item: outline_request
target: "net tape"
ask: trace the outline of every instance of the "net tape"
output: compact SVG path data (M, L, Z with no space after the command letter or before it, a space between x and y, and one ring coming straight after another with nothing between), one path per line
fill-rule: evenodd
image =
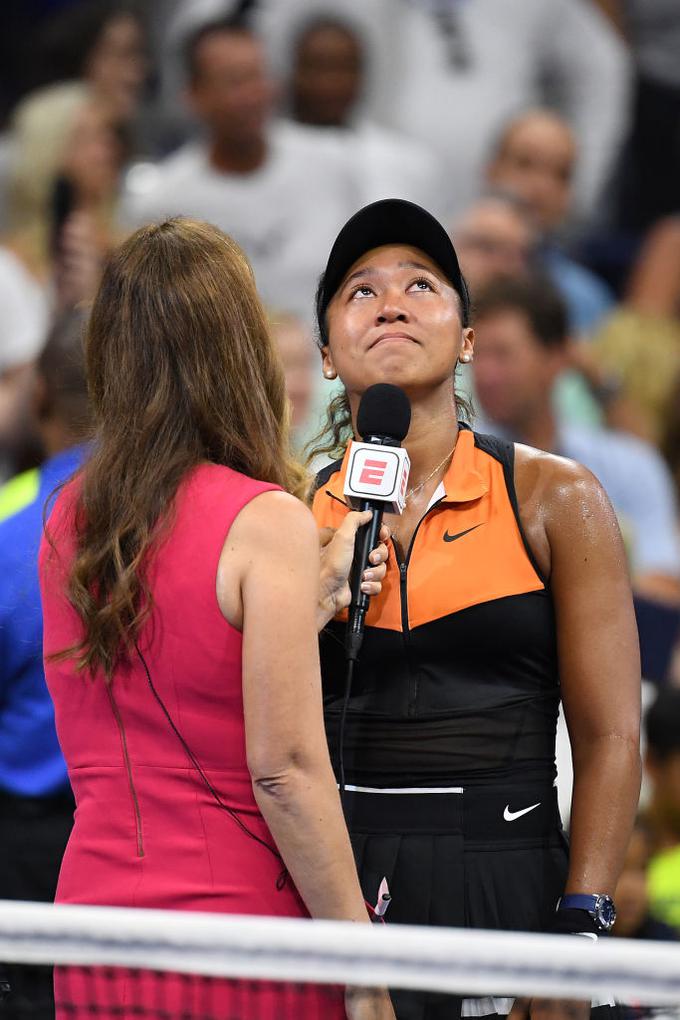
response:
M0 960L10 963L127 967L222 977L401 988L467 994L586 998L610 995L621 1001L640 1000L652 1005L680 1004L680 943L602 939L596 943L580 937L403 926L359 925L340 922L234 916L185 912L62 905L0 901Z

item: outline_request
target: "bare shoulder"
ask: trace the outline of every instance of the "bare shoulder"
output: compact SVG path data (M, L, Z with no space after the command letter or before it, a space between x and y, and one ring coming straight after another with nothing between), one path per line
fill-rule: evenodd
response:
M243 593L245 584L265 586L273 589L280 580L283 584L301 571L313 571L318 578L319 537L312 513L300 500L288 493L277 490L269 490L258 495L245 505L232 524L223 546L218 565L216 581L217 600L223 615L236 629L241 629L243 618Z
M311 511L302 501L288 493L275 489L259 495L246 504L237 519L244 528L255 529L266 529L273 524L279 532L285 533L285 529L290 527L295 528L300 527L309 531L314 531L314 518Z
M545 577L553 577L556 564L565 560L578 543L580 549L586 544L600 544L618 548L621 542L617 519L601 483L587 468L575 461L520 444L516 444L514 478L519 512L526 538ZM611 540L604 544L603 539Z
M576 528L581 535L586 526L601 530L618 529L616 517L603 487L595 475L580 463L570 459L541 451L521 444L515 444L515 481L520 511L529 516L544 529L550 543L566 541Z
M245 505L234 521L225 544L225 548L231 543L251 542L264 543L267 547L274 546L285 549L295 545L300 541L308 543L312 537L318 542L316 525L311 511L298 499L289 493L279 490L269 490L258 495Z
M565 510L571 507L582 512L609 504L605 491L598 479L591 471L576 461L520 444L515 444L515 482L520 503L523 495L542 504L546 512Z

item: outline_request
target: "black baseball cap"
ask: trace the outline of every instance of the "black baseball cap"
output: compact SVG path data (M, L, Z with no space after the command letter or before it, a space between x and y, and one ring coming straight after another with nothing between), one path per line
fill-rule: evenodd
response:
M394 244L410 245L423 251L437 264L459 295L462 306L464 323L468 321L470 309L469 293L450 237L439 221L430 213L416 204L402 199L384 199L365 206L350 218L340 231L332 247L325 270L320 280L316 298L316 311L320 335L325 345L325 314L329 304L351 266L366 252L383 245Z

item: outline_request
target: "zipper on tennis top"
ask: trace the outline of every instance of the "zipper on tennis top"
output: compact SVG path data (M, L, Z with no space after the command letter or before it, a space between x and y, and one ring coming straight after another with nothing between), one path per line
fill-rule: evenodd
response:
M407 576L409 563L419 529L427 516L443 502L443 496L428 508L417 524L410 542L404 561L399 563L400 579L400 592L402 635L409 667L409 684L407 714L410 718L415 715L418 695L418 678L413 658L410 637L408 610Z

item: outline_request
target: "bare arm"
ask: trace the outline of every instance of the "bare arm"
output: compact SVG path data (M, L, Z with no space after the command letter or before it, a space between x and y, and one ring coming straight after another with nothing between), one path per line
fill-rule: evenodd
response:
M326 744L323 722L316 617L319 589L319 538L311 513L293 497L281 492L268 492L256 498L238 515L225 544L218 573L218 597L225 617L238 626L242 614L243 648L243 690L247 753L255 797L298 890L313 917L368 921ZM233 598L237 586L241 599Z
M566 892L605 893L613 895L631 832L640 790L639 722L640 718L640 667L638 641L624 550L616 518L602 487L586 469L566 461L557 461L549 483L551 496L546 502L545 527L551 555L551 586L555 602L560 673L565 712L572 748L574 775L571 818L571 856Z
M525 531L541 569L550 579L556 614L559 666L563 702L571 741L574 775L571 816L571 853L565 893L613 894L630 837L640 789L639 720L640 716L640 670L638 641L624 549L616 517L599 482L586 469L570 461L517 446L515 478ZM508 1020L588 1020L590 1003L539 999L516 999Z

